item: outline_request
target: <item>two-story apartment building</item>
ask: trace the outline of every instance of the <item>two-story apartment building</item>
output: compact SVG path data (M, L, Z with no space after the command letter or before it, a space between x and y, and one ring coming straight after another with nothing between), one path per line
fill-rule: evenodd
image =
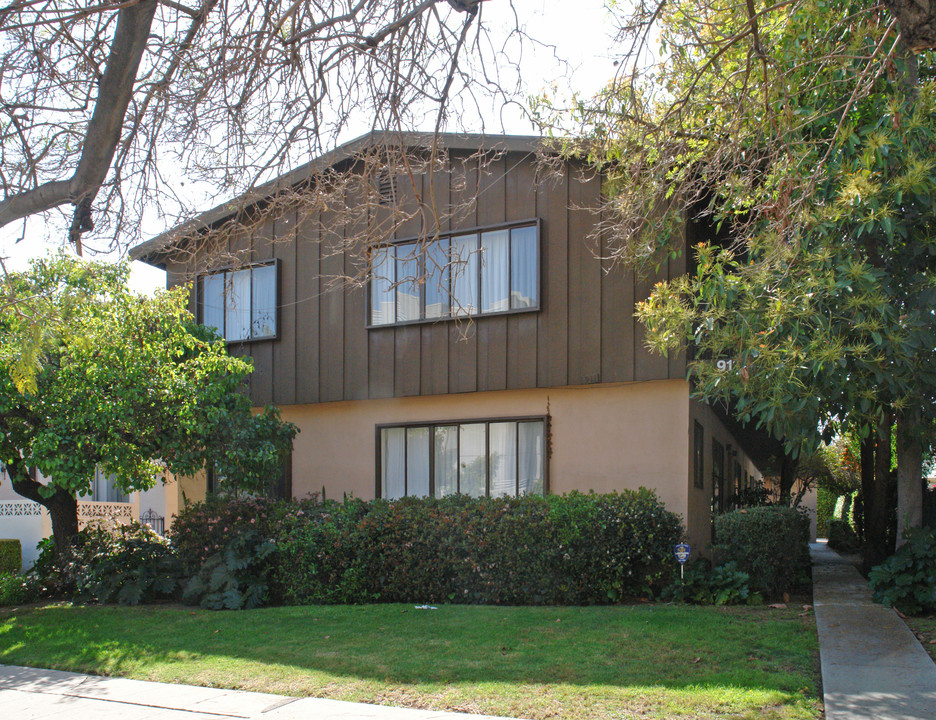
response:
M540 139L532 137L441 136L441 161L375 174L372 207L357 190L343 189L343 207L336 207L334 189L326 199L303 201L300 189L327 182L330 168L357 168L361 156L385 141L368 135L261 188L249 200L213 209L192 222L137 246L130 255L168 270L169 284L191 282L191 309L228 339L232 352L250 354L256 367L248 388L255 406L273 404L300 429L292 453L288 492L297 497L323 490L328 497L394 498L404 495L562 493L573 490L605 492L645 486L655 490L670 509L682 515L695 544L708 542L712 506L760 474L754 460L715 410L691 400L684 356L663 357L648 352L633 314L635 301L647 296L657 277L641 278L603 258L605 248L592 239L598 218L601 180L564 161L548 174L536 165ZM660 268L660 278L685 272L685 255ZM417 148L424 140L414 135L394 140ZM294 202L271 200L291 191Z

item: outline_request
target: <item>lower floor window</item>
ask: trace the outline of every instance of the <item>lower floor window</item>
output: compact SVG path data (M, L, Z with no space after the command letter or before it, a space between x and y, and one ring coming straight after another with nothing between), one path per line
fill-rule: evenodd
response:
M546 476L546 418L530 418L379 427L379 471L380 497L391 499L407 496L426 496L441 497L455 492L476 497L544 493Z

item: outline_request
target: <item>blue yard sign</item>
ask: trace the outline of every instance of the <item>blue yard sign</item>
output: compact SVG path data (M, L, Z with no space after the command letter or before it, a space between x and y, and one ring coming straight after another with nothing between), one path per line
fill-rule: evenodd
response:
M690 555L690 546L685 543L679 543L674 546L674 553L677 560L680 564L680 577L683 578L684 565L687 561Z

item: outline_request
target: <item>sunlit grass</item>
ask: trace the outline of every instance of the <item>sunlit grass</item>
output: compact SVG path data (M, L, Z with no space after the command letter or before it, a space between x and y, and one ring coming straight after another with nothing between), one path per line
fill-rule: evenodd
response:
M419 610L407 605L272 608L239 612L213 612L173 606L135 608L52 606L0 613L0 662L136 678L443 710L455 710L527 718L741 718L812 719L820 717L816 634L812 614L790 609L748 608L707 608L659 605L600 608L520 608L440 606L438 610Z

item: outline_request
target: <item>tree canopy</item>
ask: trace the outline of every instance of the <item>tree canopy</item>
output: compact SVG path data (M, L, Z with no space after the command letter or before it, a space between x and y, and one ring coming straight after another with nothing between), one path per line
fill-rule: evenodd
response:
M127 264L90 263L61 256L35 261L28 271L7 275L7 293L16 300L0 308L0 459L7 467L15 491L49 508L57 543L66 543L77 530L76 497L89 493L97 468L112 478L116 487L125 492L148 489L168 472L188 476L208 465L249 488L261 488L277 473L297 429L281 420L274 408L253 415L247 395L239 391L251 368L250 361L229 357L224 343L212 331L196 324L187 309L186 290L163 291L152 298L134 296L127 288ZM46 485L31 477L30 468L36 468L49 480Z
M619 77L597 98L577 103L580 134L566 149L589 156L608 176L607 233L619 260L647 268L665 254L684 250L686 217L710 228L695 248L691 274L657 286L637 312L655 349L690 346L689 372L697 397L728 401L741 418L759 424L787 441L790 451L812 450L840 421L866 439L861 466L868 504L882 512L895 418L906 492L920 494L920 438L929 427L920 421L936 400L936 377L931 361L936 345L931 312L936 282L936 86L932 81L933 53L908 42L899 20L884 8L846 0L801 0L772 4L716 0L643 5L620 21L630 43ZM870 524L878 546L883 536L880 515ZM918 503L908 503L908 523L919 522ZM653 59L646 52L655 40L658 53Z

